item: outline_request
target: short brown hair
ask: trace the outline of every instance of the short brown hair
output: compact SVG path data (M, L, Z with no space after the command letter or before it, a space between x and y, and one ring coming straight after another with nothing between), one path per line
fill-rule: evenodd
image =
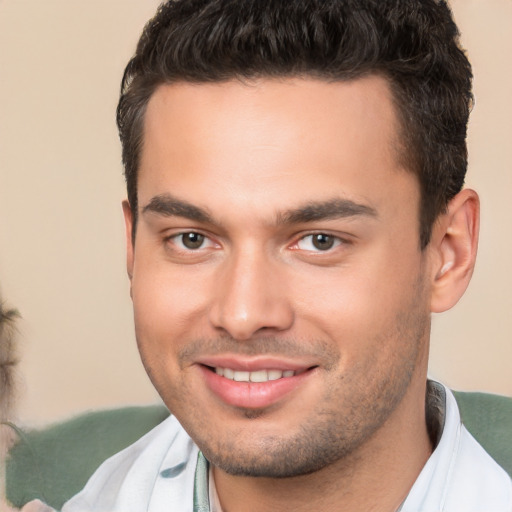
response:
M122 146L128 197L134 217L134 229L137 221L137 175L143 139L144 114L150 97L160 84L182 81L198 83L265 77L310 77L332 81L350 80L372 73L384 75L391 85L401 124L402 157L408 169L417 175L421 187L420 242L422 249L428 244L433 223L452 197L462 188L467 166L466 131L472 100L471 86L472 74L470 65L459 45L459 33L447 3L442 0L173 0L161 5L155 16L145 27L134 55L125 69L117 112L117 120Z

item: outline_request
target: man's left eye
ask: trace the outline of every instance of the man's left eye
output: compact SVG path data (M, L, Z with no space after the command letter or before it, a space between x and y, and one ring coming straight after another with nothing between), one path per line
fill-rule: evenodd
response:
M316 233L302 237L297 243L297 248L301 250L310 251L327 251L341 244L342 242L338 237L331 235L323 233Z

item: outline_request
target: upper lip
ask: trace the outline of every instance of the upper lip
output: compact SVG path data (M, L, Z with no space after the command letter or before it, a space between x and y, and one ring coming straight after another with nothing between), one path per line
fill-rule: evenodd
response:
M284 358L269 356L245 357L230 355L218 355L216 356L206 356L197 361L198 364L214 368L218 367L231 369L237 371L255 371L272 369L285 371L287 370L302 371L316 365L312 363L304 361L296 361Z

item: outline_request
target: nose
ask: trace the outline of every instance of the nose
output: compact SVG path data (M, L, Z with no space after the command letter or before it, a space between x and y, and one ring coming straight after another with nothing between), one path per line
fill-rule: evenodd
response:
M247 340L255 335L265 332L270 334L288 330L294 323L294 313L288 295L285 274L285 269L281 269L279 263L270 261L265 255L254 250L234 255L225 262L217 283L214 301L210 310L210 321L215 330L221 330L227 333L233 338L240 341Z

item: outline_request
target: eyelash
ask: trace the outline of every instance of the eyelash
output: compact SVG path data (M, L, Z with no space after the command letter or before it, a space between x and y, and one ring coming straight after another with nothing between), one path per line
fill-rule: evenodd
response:
M164 240L165 244L172 243L176 246L178 251L185 252L195 252L204 249L203 244L204 242L209 241L209 245L214 246L218 245L213 242L210 237L201 233L197 231L187 231L174 234L165 238ZM183 241L184 237L188 235L194 235L201 238L201 246L194 248L186 247Z
M320 254L324 253L328 253L334 250L341 245L348 245L352 243L344 238L324 232L318 232L314 233L310 233L301 237L289 247L293 250L302 250L307 252ZM197 231L185 231L168 236L164 240L164 244L173 243L175 251L186 253L192 253L212 247L219 247L219 244L215 243L209 236ZM188 235L193 235L200 238L200 244L196 247L187 247L184 242L184 237ZM328 247L321 248L316 245L314 237L323 237ZM310 238L309 248L299 246L303 243ZM207 247L203 247L205 242L207 242ZM321 239L317 241L322 243Z
M303 236L296 241L291 249L307 251L308 252L321 254L324 253L328 253L343 245L348 245L352 242L344 238L325 232L318 232L314 233L311 233ZM315 245L315 237L323 237L332 243L331 244L327 243L327 247L321 248ZM313 247L310 248L300 247L301 242L304 242L309 239L310 239L309 245Z

